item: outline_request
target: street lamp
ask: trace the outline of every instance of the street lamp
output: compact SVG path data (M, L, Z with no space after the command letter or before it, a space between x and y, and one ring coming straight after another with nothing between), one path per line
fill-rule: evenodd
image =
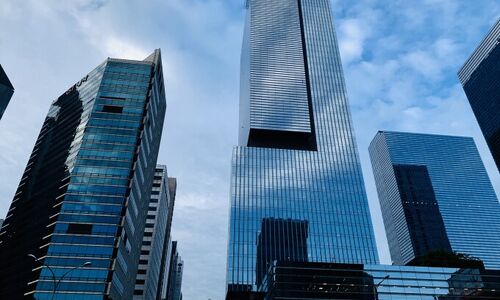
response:
M90 266L92 263L88 261L79 266L73 267L63 274L59 280L57 280L55 273L51 267L47 265L34 255L32 254L28 254L28 256L32 258L37 262L43 267L45 267L51 272L53 283L53 288L52 295L51 299L53 300L57 291L57 289L60 283L65 277L67 275L71 272L77 269L84 267Z
M382 278L380 282L373 286L374 290L375 298L377 300L379 300L378 293L378 289L383 282L387 279L390 278L390 275L387 275L383 278Z

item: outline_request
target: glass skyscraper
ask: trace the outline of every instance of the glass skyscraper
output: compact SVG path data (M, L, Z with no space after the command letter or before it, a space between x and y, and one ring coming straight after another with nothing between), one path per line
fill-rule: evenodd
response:
M62 94L51 106L26 167L0 233L0 299L12 299L131 299L133 294L145 222L164 120L166 106L160 50L156 50L143 61L108 59ZM52 293L56 288L58 293L52 298ZM55 288L55 281L61 281ZM41 262L50 267L42 267ZM29 254L36 256L36 261Z
M378 259L367 199L352 124L340 57L329 0L248 0L241 64L241 85L239 145L233 149L231 176L231 195L227 274L227 293L256 291L260 271L265 269L269 259L285 257L302 261L326 262L377 263ZM265 236L265 244L277 246L265 259L258 259L259 238L262 252L273 247L261 247Z
M7 107L14 92L14 88L12 84L6 74L2 66L0 64L0 119L1 119Z
M155 172L145 227L142 243L133 299L162 299L162 287L167 284L164 279L165 275L168 271L170 264L170 255L169 251L171 226L174 208L175 194L175 190L171 192L171 188L176 188L176 184L169 184L171 181L176 182L175 178L168 178L166 165L157 165Z
M465 63L459 72L458 75L471 106L492 154L498 169L500 172L500 64L498 63L500 60L500 20L499 18L493 27L481 43Z
M487 268L500 269L500 205L475 144L472 138L451 136L381 131L376 135L369 148L374 174L392 259L397 264L406 264L418 256L434 250L449 250L471 255L482 260Z

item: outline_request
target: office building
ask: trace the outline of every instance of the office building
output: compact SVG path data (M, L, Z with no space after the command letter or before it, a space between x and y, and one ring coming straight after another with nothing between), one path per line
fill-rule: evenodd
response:
M500 172L500 68L500 64L498 64L500 57L500 20L499 18L493 27L477 48L468 59L460 70L458 75L476 118L478 122L492 154L498 169Z
M156 50L143 61L115 59L109 58L70 88L54 101L50 108L0 232L0 257L9 259L0 259L0 299L50 299L54 289L54 279L58 282L55 299L132 299L145 223L166 108L160 51ZM42 263L52 268L42 267Z
M172 196L176 193L170 191L169 179L175 180L175 178L168 178L166 166L158 165L156 167L146 220L144 234L140 253L140 257L133 299L156 299L161 300L161 293L164 282L164 268L169 268L169 253L167 252L169 248L170 234L175 199Z
M167 219L170 221L167 223L167 227L168 239L164 239L164 243L162 263L160 275L161 284L158 288L159 295L156 296L160 299L166 299L168 290L168 286L170 267L172 263L171 253L172 251L172 237L170 233L172 224L173 216L173 212L174 210L173 207L168 211L169 213ZM175 201L177 186L177 182L176 178L168 178L168 186L169 196L172 201L172 206L174 205Z
M168 284L167 289L166 300L182 300L182 280L184 263L181 257L178 252L177 241L173 241L171 245L170 260L170 265L168 277Z
M239 145L233 149L231 176L231 198L227 274L228 297L236 297L238 293L256 291L259 274L257 270L258 242L264 219L297 220L307 224L307 247L302 247L303 239L289 241L289 249L307 249L307 262L378 263L378 258L368 204L352 124L340 57L329 0L248 0L241 63L241 81Z
M429 252L441 250L467 254L482 260L487 268L500 269L500 205L475 144L472 138L451 136L380 131L371 143L369 150L392 259L395 264L407 264L416 258Z
M2 226L4 221L3 219L0 219L0 230Z
M1 64L0 67L0 119L2 119L2 117L7 107L14 92L14 88L12 84L6 74Z

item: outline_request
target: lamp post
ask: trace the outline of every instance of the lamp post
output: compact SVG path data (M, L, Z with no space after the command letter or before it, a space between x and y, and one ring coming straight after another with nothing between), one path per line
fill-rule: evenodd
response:
M382 278L380 282L373 286L375 297L376 300L379 300L378 293L378 289L383 282L387 279L390 278L390 275L387 275L383 278Z
M65 277L67 275L71 272L75 270L83 267L90 266L92 263L88 261L83 263L82 265L74 267L70 269L61 276L59 280L57 280L55 273L52 268L48 265L47 265L34 255L32 254L28 254L28 256L32 258L37 262L43 267L45 267L51 272L53 284L53 288L52 295L51 299L53 300L57 291L57 289L60 283Z

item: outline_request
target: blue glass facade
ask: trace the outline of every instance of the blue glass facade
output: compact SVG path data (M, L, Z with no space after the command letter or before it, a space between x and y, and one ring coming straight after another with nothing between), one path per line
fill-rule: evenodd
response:
M378 258L366 195L352 125L339 53L329 0L249 0L242 56L240 119L240 146L234 147L231 174L231 199L227 275L228 290L256 290L257 244L263 220L267 218L304 221L308 223L307 248L307 260L321 262L342 262L377 263ZM303 243L291 239L289 243ZM290 249L302 247L297 244Z
M396 264L403 264L414 258L416 250L412 244L412 229L405 214L405 198L400 192L397 176L397 167L401 165L426 167L438 207L452 251L471 255L482 260L488 268L500 268L500 205L472 138L423 134L391 132L379 132L370 145L370 154L392 259ZM413 202L432 203L427 193L416 192ZM433 230L429 227L414 227L413 230Z
M14 88L12 84L6 74L2 66L0 64L0 119L1 119L7 107L14 92Z
M460 70L459 75L462 85L491 152L498 169L500 172L500 71L500 37L500 20L499 18L489 33Z
M143 61L108 59L67 91L52 104L23 176L0 234L0 256L10 258L0 262L0 298L13 299L24 297L38 299L51 299L54 287L53 272L59 284L54 299L103 299L107 297L115 299L132 298L148 206L165 113L166 105L163 83L160 52L156 51ZM43 267L26 255L34 254L52 268ZM85 263L92 264L81 267Z

